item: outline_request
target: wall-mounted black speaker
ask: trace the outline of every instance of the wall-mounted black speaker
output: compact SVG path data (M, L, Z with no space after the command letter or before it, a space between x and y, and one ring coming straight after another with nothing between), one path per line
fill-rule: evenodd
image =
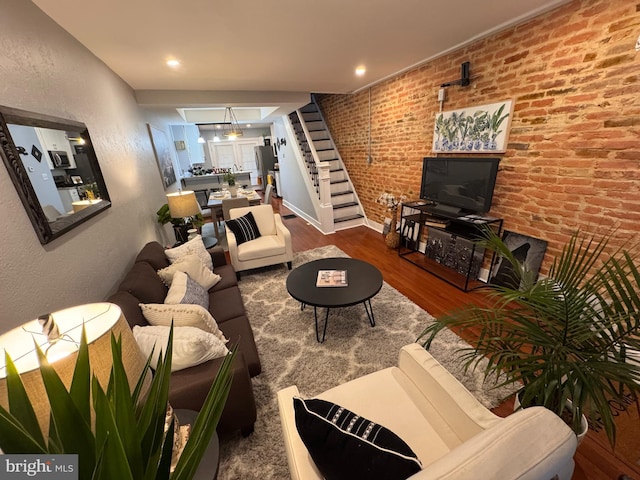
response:
M463 86L468 86L470 83L470 61L469 63L468 61L461 64L461 74L460 85Z

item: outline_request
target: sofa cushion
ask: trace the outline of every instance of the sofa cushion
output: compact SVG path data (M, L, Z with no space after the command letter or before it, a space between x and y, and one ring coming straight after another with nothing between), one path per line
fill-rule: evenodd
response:
M220 282L215 285L209 291L217 291L224 290L229 288L238 286L238 282L236 273L233 267L229 264L226 264L219 267L215 267L215 272L221 276Z
M294 398L295 421L297 430L311 457L321 473L328 479L346 479L361 478L387 480L405 479L420 471L422 467L416 455L404 441L391 431L336 404L323 400Z
M228 320L218 325L225 337L229 339L228 348L238 345L238 351L243 352L245 361L250 375L253 377L261 373L261 364L251 326L245 314Z
M172 282L164 302L166 304L194 304L199 305L206 309L209 307L209 295L206 289L184 272L178 271L174 273Z
M153 267L148 262L136 262L133 266L119 286L118 290L125 291L130 293L137 298L140 303L163 303L168 291L167 288L158 275Z
M175 263L187 255L197 255L205 266L210 270L213 270L212 258L210 254L206 249L200 235L196 235L193 239L179 246L165 250L165 254L171 263Z
M232 220L227 220L225 224L235 235L237 245L240 245L244 243L260 237L260 233L252 212L248 212L247 214Z
M196 254L190 254L183 257L164 269L158 270L158 274L164 283L170 286L175 272L180 271L187 273L194 280L207 290L220 281L221 277L205 266Z
M219 324L222 324L231 318L235 318L240 316L244 316L246 312L239 289L237 287L219 291L215 290L209 290L209 310Z
M228 354L228 350L224 343L213 334L194 327L183 326L174 328L174 334L172 350L172 372L182 370ZM153 353L150 364L152 368L157 366L159 355L166 350L170 332L170 327L164 326L134 326L133 331L134 337L146 359Z
M170 326L173 321L174 327L189 326L195 327L211 333L215 335L226 344L227 340L219 329L215 320L207 310L198 305L181 304L177 305L153 304L139 304L145 318L151 325L160 326Z
M217 428L218 431L227 431L242 428L250 428L256 419L256 409L252 386L242 351L237 351L231 366L231 375L233 379L230 392ZM201 409L212 382L219 369L223 359L219 358L171 374L171 386L169 394L169 402L173 407L193 410L197 411Z
M164 268L170 265L170 261L165 254L165 248L159 243L155 241L146 244L142 249L136 258L134 262L147 262L156 270Z
M107 301L118 305L121 309L127 321L131 328L137 325L144 326L149 325L143 315L139 306L140 300L127 291L119 291L109 297Z

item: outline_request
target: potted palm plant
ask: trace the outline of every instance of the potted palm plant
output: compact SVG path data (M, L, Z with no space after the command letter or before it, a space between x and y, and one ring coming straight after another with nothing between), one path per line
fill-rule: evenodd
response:
M104 390L96 378L91 378L88 348L84 331L70 388L66 388L39 348L40 372L45 386L51 411L48 437L43 434L18 372L11 358L7 354L7 390L10 408L9 412L0 406L0 449L6 454L78 454L80 479L156 479L187 480L193 477L215 430L231 386L230 366L236 351L226 357L212 385L173 472L170 473L174 439L174 421L165 429L171 368L173 327L164 358L160 355L150 389L142 399L145 375L149 370L149 361L132 392L123 366L121 342L112 335L111 340L113 362L108 387Z
M506 286L488 285L487 306L471 304L438 319L424 330L418 340L428 349L436 334L445 328L471 331L478 339L474 347L462 349L459 354L466 368L476 368L483 357L488 360L483 375L502 374L499 385L520 384L518 394L522 406L543 405L563 417L576 433L580 431L582 414L602 423L612 447L615 443L616 427L610 401L637 400L640 389L640 363L632 359L631 352L640 350L640 272L635 262L636 256L625 249L611 246L612 232L596 238L576 231L552 263L548 276L537 281L523 263L519 262L496 233L486 228L480 244L495 251L512 265L511 281Z

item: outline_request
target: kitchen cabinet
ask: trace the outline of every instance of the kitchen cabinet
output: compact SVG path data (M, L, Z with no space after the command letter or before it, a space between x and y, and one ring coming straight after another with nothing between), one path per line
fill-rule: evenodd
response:
M61 167L62 168L76 168L76 164L72 150L66 132L58 130L43 128L35 128L36 134L44 150L43 155L46 159L49 165L50 169L61 168L54 165L49 155L48 151L65 152L69 160L69 166Z

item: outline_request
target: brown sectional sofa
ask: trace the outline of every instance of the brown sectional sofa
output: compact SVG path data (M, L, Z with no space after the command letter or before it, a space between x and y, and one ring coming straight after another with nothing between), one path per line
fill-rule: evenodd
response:
M226 263L224 251L219 247L214 247L208 251L212 256L215 273L222 276L221 281L209 290L210 305L209 310L216 321L220 329L229 340L229 348L238 345L238 351L233 364L233 380L230 393L218 427L218 431L228 431L240 429L245 436L251 433L256 419L256 407L250 378L261 373L261 365L251 326L247 317L238 286L235 272L232 266ZM107 300L120 306L131 327L148 325L139 306L140 303L163 303L168 290L156 272L170 265L163 248L158 242L149 242L139 253L133 266L126 275L115 293ZM212 382L223 360L215 359L207 362L172 373L169 396L169 400L173 408L194 410L199 411L205 399Z

